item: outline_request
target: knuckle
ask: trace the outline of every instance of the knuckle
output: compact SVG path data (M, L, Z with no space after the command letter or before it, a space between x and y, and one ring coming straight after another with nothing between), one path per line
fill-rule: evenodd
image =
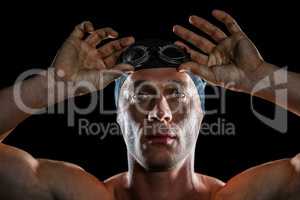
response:
M103 39L106 38L107 34L106 33L103 29L99 29L101 30L96 31L97 36L98 34L99 39Z
M99 36L103 38L105 38L107 35L107 31L104 29L100 29L98 32Z
M195 41L195 37L191 34L187 34L189 33L185 34L184 38L191 43L194 43Z
M204 40L198 39L195 41L195 45L198 46L202 46L202 47L206 46L204 42L202 41Z
M104 31L107 36L109 33L115 32L117 31L115 31L110 27L106 27L102 29L104 30L102 31Z
M82 26L84 27L88 26L92 26L93 25L92 22L88 21L84 21L83 23L82 21Z
M82 24L77 24L74 29L77 30L82 30Z
M294 168L295 168L296 172L300 174L300 154L296 155L293 159L292 157L291 163Z
M227 23L227 25L229 28L233 28L235 25L235 23L231 21Z
M121 50L122 48L122 46L119 41L115 41L117 42L113 43L113 45L112 45L115 50Z
M217 28L215 27L216 28L212 28L211 31L211 35L213 36L217 36L219 32Z
M110 27L105 27L102 29L108 32L111 31L115 31Z
M84 31L86 26L92 26L93 24L89 21L85 21L81 22L81 23L76 25L75 28L75 29L79 30Z
M129 40L127 39L129 38L123 38L119 40L118 41L122 47L128 46L127 45Z
M100 35L96 32L93 32L91 37L96 40L100 39Z

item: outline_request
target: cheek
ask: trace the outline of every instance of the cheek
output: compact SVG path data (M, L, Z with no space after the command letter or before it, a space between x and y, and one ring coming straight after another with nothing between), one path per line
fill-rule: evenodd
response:
M192 99L187 99L178 103L172 112L174 121L176 124L176 122L178 123L181 121L189 122L192 118L192 121L196 120L193 118L202 118L201 112L201 108L199 100L195 98L190 98Z
M203 115L201 111L201 108L198 102L193 99L189 101L189 103L182 106L182 112L178 112L173 115L174 122L178 127L183 140L185 140L184 142L189 144L197 138L200 130L201 124L203 117Z
M147 114L146 115L146 111L142 111L135 105L137 104L131 104L130 106L129 104L128 112L127 110L130 119L129 120L136 124L142 124L146 118Z
M122 115L124 116L123 121L124 127L124 131L122 130L126 135L125 135L129 143L136 143L133 141L138 141L141 133L139 132L142 130L145 118L145 115L141 114L143 113L138 112L134 105L129 105L125 111L124 109Z
M145 114L143 114L143 111L142 113L137 105L136 107L136 103L130 98L128 96L125 100L125 98L121 100L120 107L122 107L123 108L119 111L121 115L125 116L124 120L126 120L125 124L126 123L128 123L130 124L134 127L139 124L142 123L145 118Z

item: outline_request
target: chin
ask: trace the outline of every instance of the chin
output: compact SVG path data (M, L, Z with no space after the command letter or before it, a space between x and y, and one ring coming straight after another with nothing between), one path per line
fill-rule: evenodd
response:
M174 154L173 155L169 152L162 152L155 154L155 152L154 151L152 155L147 155L143 160L143 164L144 168L148 171L155 172L159 172L168 171L176 167L181 160L179 156L180 155Z
M176 164L171 162L152 162L148 163L145 163L145 169L150 172L165 172L170 170L174 168L175 168Z

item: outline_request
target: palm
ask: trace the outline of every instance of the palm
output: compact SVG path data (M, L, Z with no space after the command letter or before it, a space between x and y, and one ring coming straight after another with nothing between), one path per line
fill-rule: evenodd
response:
M218 45L216 47L208 57L207 66L211 67L217 81L222 82L223 85L235 89L241 90L244 86L244 84L248 84L254 78L256 70L261 66L262 60L260 55L256 48L250 40L243 34L237 33L228 38L223 41Z
M65 73L65 78L70 80L74 79L74 77L78 76L83 70L91 68L97 67L97 63L96 54L92 53L94 49L92 49L89 45L84 42L75 40L68 40L63 46L55 60L55 64L57 69L59 69L63 70L66 74Z
M180 68L183 69L188 68L212 84L218 85L235 90L239 90L243 91L249 88L256 71L262 64L263 60L256 48L249 38L244 34L231 16L224 12L220 11L214 11L214 16L225 24L231 34L229 37L222 31L202 18L196 16L190 17L190 22L195 26L209 35L210 35L217 45L205 38L183 27L179 26L175 27L175 33L182 38L188 41L201 50L203 53L192 49L183 43L178 41L176 44L186 49L191 54L192 62L183 64Z
M90 46L86 42L78 40L70 40L65 43L60 52L56 58L55 63L57 70L62 70L65 72L64 77L65 80L74 81L87 81L91 82L95 86L97 86L97 89L101 89L97 83L100 76L101 71L107 68L103 65L103 61L96 49L94 49Z
M216 49L224 49L222 53L224 54L227 59L227 60L232 61L232 65L233 64L238 68L244 70L251 70L255 69L255 65L260 63L259 55L255 47L251 42L246 36L240 34L236 34L229 38L228 38L223 42L219 45L220 47L217 46ZM221 63L224 64L228 64L226 63Z
M97 90L104 88L117 77L122 74L122 70L129 70L130 66L126 65L116 65L118 57L124 50L127 47L133 43L133 38L129 37L116 40L108 43L96 49L100 42L108 38L115 38L119 34L110 28L105 28L94 31L92 24L89 22L85 22L76 27L74 31L64 44L58 53L53 63L59 79L65 81L70 81L76 84L79 84L85 82ZM83 38L86 32L92 32L85 40Z

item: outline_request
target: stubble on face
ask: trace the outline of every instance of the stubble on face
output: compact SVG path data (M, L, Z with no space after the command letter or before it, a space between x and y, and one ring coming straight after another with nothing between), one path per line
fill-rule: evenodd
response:
M177 72L176 69L165 69L157 71L148 71L135 73L127 80L122 89L125 94L120 101L123 109L118 115L120 126L122 130L128 151L134 158L137 162L145 168L155 170L159 170L163 171L172 168L190 154L194 149L200 128L200 126L203 116L201 109L199 97L194 94L197 94L196 88L187 74ZM158 120L150 121L147 111L138 109L137 102L131 98L135 91L134 82L143 80L151 83L151 85L157 86L156 91L163 93L166 85L165 83L171 80L184 83L182 86L183 90L186 94L185 100L180 103L180 109L176 112L172 113L172 120L167 122L162 122ZM166 131L171 131L176 137L175 139L163 144L150 142L152 141L147 139L147 135L155 134L159 133L159 127Z

